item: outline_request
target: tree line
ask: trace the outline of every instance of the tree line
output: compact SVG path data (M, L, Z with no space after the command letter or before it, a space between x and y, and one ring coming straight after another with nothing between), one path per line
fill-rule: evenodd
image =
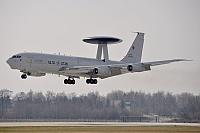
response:
M51 91L47 91L45 94L41 92L35 92L31 90L27 93L23 92L18 93L14 95L12 91L3 88L0 92L0 118L3 119L95 119L114 120L118 120L122 117L127 116L132 116L155 115L164 116L174 118L177 120L181 120L181 122L191 122L195 121L200 122L200 95L194 95L190 93L173 94L168 92L159 91L155 93L147 93L140 91L136 91L124 92L120 90L113 91L109 93L105 96L100 95L98 92L90 92L90 93L77 96L75 93L66 94L66 92L58 93Z

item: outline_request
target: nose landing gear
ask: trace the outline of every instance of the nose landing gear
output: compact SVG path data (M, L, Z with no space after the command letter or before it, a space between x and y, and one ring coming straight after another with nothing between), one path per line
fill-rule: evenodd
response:
M22 79L26 79L27 77L27 75L26 74L22 74L21 77Z

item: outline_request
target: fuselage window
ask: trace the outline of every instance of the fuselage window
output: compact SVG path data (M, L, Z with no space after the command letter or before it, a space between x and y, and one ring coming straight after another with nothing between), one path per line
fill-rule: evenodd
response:
M55 64L55 61L48 61L48 64Z
M68 65L68 63L66 62L61 62L61 65Z

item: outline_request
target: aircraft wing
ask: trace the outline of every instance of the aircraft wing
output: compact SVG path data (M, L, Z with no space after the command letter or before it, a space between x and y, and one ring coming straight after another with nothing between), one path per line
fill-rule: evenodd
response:
M168 64L173 62L184 61L191 61L193 60L181 59L175 59L171 60L166 60L158 61L148 62L132 63L128 63L116 64L102 65L86 66L65 66L59 69L59 71L74 70L81 70L87 72L88 72L88 70L94 69L96 67L102 67L106 66L111 68L114 69L121 69L126 67L131 64L138 65L142 65L155 66L159 65Z
M155 66L159 65L168 64L173 62L186 61L191 61L193 60L181 59L175 59L171 60L165 60L159 61L147 62L143 62L139 63L139 64L151 66Z
M75 77L76 76L83 76L85 77L89 75L93 75L95 77L106 78L112 76L118 75L123 73L132 72L141 72L151 70L150 66L154 66L168 64L173 62L184 61L189 61L191 60L181 59L174 59L172 60L166 60L149 62L131 63L110 64L106 65L100 65L82 66L65 66L59 69L60 72L64 72L70 75Z

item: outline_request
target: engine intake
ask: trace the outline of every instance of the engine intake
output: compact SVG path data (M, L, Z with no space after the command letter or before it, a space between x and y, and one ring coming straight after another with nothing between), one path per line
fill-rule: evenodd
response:
M127 70L131 72L132 70L133 72L133 66L132 65L128 65L127 68Z
M98 72L99 72L97 68L94 68L93 71L94 74L98 74Z

